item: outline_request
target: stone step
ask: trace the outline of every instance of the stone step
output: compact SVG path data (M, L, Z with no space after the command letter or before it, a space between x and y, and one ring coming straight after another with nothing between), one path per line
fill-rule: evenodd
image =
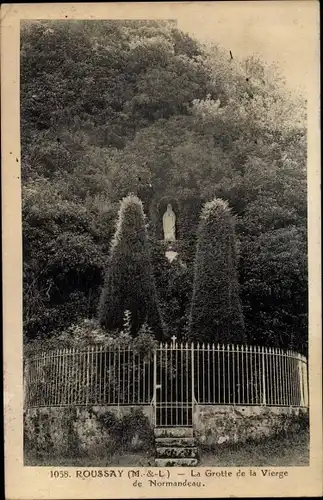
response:
M193 437L179 437L181 438L175 437L157 437L155 438L156 446L163 446L184 447L192 447L196 445L196 439Z
M166 447L162 446L164 447L157 447L156 450L156 456L159 458L197 458L198 452L198 451L197 447L188 447L186 448L182 447L183 448L177 447Z
M156 427L154 430L155 437L193 437L193 428L191 427Z
M198 464L198 460L195 458L155 458L155 463L157 467L190 467L195 466Z

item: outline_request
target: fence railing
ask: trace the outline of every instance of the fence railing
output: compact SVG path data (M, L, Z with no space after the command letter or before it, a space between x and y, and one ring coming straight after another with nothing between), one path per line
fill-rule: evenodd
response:
M152 404L157 399L175 403L186 398L200 404L259 405L308 407L308 397L307 359L296 352L264 347L205 344L172 343L161 343L150 355L137 353L130 348L101 346L84 349L63 349L31 355L25 360L24 381L26 407L85 405L143 405Z

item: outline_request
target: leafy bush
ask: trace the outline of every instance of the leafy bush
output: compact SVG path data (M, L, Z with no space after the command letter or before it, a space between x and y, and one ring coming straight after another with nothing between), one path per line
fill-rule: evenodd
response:
M121 449L128 450L134 447L132 443L135 437L139 443L136 447L143 450L149 450L153 448L154 444L154 436L152 428L147 418L143 413L141 409L131 408L129 413L124 415L120 418L110 411L106 411L102 414L97 414L97 417L106 430L107 429L115 444L115 450Z
M54 334L48 338L41 337L30 340L25 336L24 339L24 353L26 356L35 354L41 352L53 351L58 349L73 348L82 349L94 346L101 346L121 348L125 348L129 347L137 353L148 354L152 352L158 343L148 325L143 324L136 337L133 337L125 330L108 332L101 328L97 320L93 320L85 319L76 324L70 326L60 333Z

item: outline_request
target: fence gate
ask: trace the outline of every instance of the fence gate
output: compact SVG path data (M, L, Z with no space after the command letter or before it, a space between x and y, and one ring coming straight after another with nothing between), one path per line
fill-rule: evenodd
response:
M174 338L172 344L161 344L156 350L154 366L155 398L155 422L156 426L165 427L170 427L193 426L193 420L194 382L194 359L193 350L187 345L175 343Z

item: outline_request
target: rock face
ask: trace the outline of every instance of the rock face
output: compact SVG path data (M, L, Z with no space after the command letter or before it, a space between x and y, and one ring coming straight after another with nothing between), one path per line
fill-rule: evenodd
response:
M159 427L154 429L155 437L156 453L155 464L159 467L180 467L187 466L191 467L198 465L198 449L194 435L193 428L189 427L177 427L175 428Z

